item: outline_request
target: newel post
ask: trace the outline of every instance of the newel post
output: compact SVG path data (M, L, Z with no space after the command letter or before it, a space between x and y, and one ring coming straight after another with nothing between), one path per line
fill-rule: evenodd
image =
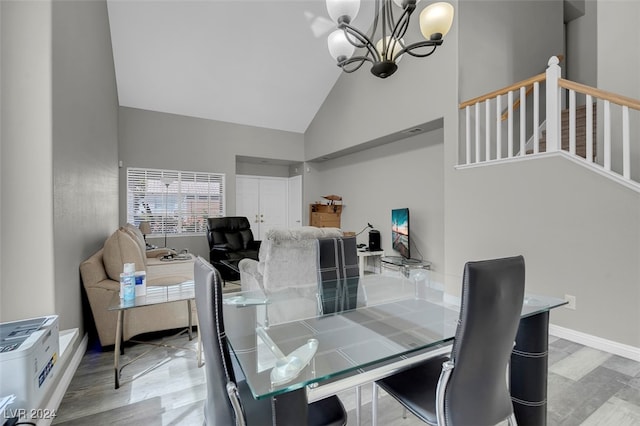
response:
M560 105L561 96L560 95L560 88L558 84L558 80L561 76L561 70L559 66L559 60L555 55L548 60L548 67L546 71L546 152L558 151L560 147L561 134L560 117L561 110Z

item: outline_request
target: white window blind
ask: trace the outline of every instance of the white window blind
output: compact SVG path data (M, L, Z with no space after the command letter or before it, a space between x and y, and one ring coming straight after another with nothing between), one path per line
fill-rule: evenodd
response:
M225 185L225 174L136 168L127 168L127 221L137 226L142 221L148 221L151 227L151 236L159 236L167 234L202 234L206 232L207 222L207 217L219 217L225 215L224 191Z

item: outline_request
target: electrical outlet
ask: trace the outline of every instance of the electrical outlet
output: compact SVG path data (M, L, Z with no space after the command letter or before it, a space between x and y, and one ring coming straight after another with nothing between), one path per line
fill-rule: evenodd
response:
M576 296L572 295L566 295L565 293L564 300L568 302L567 306L566 304L565 306L567 309L576 310Z

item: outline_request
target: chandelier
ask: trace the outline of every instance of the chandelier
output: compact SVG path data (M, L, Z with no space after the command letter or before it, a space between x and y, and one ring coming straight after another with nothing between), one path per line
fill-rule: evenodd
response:
M393 74L398 68L397 64L405 53L415 57L428 57L443 43L443 38L451 28L454 12L453 6L445 2L434 3L424 8L420 14L420 29L425 40L406 45L403 38L409 26L410 18L416 7L417 0L382 0L382 7L379 0L375 0L375 9L376 13L369 36L350 24L359 11L360 0L325 0L330 18L337 23L337 29L328 36L329 52L344 72L351 73L357 70L366 62L372 63L371 72L377 77L386 78ZM356 48L362 48L366 50L363 55L353 56ZM381 29L380 34L376 37L379 21ZM374 44L373 40L378 37L378 41ZM395 20L394 14L399 17Z

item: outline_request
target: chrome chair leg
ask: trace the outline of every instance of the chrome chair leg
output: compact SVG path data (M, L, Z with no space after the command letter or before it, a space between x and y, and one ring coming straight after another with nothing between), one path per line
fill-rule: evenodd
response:
M356 386L355 390L356 394L355 393L356 401L356 425L359 426L361 425L361 405L362 401L361 392L361 386Z
M375 382L371 385L373 386L372 393L372 420L371 425L373 426L377 426L377 413L378 387Z

